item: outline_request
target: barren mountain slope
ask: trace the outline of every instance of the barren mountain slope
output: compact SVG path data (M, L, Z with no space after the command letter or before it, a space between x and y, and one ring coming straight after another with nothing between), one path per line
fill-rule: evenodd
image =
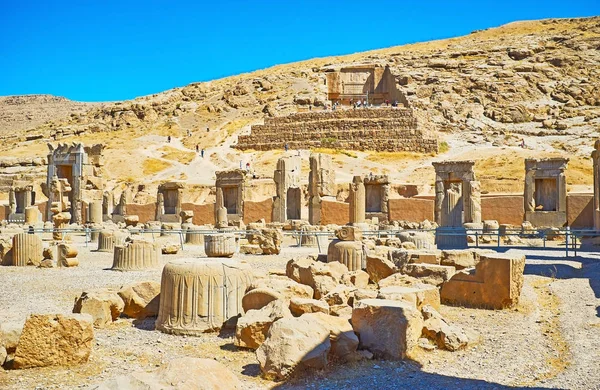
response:
M87 103L71 101L63 97L59 97L50 95L25 95L23 96L12 96L0 97L0 134L4 134L18 132L35 128L51 120L63 120L73 114L82 114L94 107L100 105L97 103Z
M354 63L375 63L390 66L399 87L404 91L415 110L421 127L433 132L450 146L439 156L353 152L335 154L337 163L344 168L337 180L346 181L353 174L373 172L387 173L395 180L428 184L431 180L431 161L449 158L456 159L469 158L478 160L478 171L485 191L518 191L522 188L523 158L533 156L563 155L571 158L569 177L572 189L587 188L591 182L591 163L589 155L600 128L600 17L591 18L518 22L456 38L408 45L343 56L308 60L203 83L197 83L129 101L102 104L87 111L54 120L14 137L6 137L0 147L0 156L44 156L46 152L40 143L50 140L106 143L107 163L105 177L114 182L149 181L184 178L193 183L210 183L216 170L236 166L242 161L251 161L259 174L270 175L281 152L241 152L227 147L235 142L238 134L249 131L250 125L258 123L267 115L287 115L311 104L319 108L326 99L325 72L331 68ZM206 149L207 159L187 154L197 146ZM164 149L166 135L174 137L173 151ZM524 150L518 146L523 138L527 146Z

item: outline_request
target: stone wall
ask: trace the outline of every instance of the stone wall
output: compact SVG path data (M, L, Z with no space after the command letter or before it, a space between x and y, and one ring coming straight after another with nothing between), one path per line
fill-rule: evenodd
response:
M397 151L411 151L427 153L438 151L437 139L427 138L417 126L417 120L411 109L378 108L380 109L365 109L326 111L314 111L306 113L297 113L285 117L265 118L265 124L252 126L251 134L239 136L236 147L242 150L246 149L263 150L282 149L286 143L290 149L303 149L325 147L331 147L354 150Z
M333 201L329 201L323 200L321 206L321 224L326 225L330 224L343 225L347 224L349 221L349 203Z
M523 196L511 194L512 195L494 195L482 196L482 220L496 220L502 224L521 225L524 219L524 211Z
M426 220L433 221L434 217L434 200L431 198L427 199L419 198L399 198L397 199L390 199L388 202L390 216L389 217L390 221L399 220L404 220L414 222L420 222Z
M273 199L269 198L262 201L253 202L251 201L244 201L244 223L247 224L251 222L255 222L263 218L267 223L272 222Z
M574 228L592 228L594 225L593 194L567 194L567 221L568 225Z

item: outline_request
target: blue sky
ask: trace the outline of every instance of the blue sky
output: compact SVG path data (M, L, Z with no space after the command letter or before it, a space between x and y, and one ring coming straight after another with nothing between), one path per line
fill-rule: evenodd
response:
M99 0L55 1L0 0L0 95L46 93L83 101L107 101L128 99L199 81L204 81L304 59L357 52L366 50L467 34L474 30L501 25L512 21L558 17L594 16L600 14L600 1L470 1L453 2L417 1L227 1L209 2L184 0L176 1Z

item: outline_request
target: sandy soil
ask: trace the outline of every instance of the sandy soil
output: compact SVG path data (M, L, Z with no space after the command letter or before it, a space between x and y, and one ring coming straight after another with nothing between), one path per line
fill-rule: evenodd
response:
M225 364L251 389L274 388L344 388L501 388L512 386L551 388L592 388L600 384L600 372L597 368L600 352L600 254L583 252L576 258L564 259L564 251L552 249L533 249L525 252L528 258L521 303L513 310L491 311L442 306L442 315L472 332L477 341L468 349L453 353L445 351L419 351L409 360L403 362L365 361L342 366L335 363L325 370L301 374L287 383L272 383L260 378L258 365L253 351L239 350L234 346L231 330L197 337L181 337L164 334L154 330L154 319L139 321L123 318L104 329L95 330L96 341L90 361L86 365L70 368L47 368L18 371L0 371L0 387L8 389L49 388L74 388L96 384L113 377L137 370L150 370L171 359L182 356L211 357ZM45 269L10 267L0 267L0 318L4 321L24 321L29 313L69 313L75 298L84 290L100 287L118 287L129 282L160 279L160 269L137 272L116 272L108 270L112 263L112 254L95 252L95 244L85 245L80 237L74 237L80 252L80 267L72 269ZM317 251L311 248L286 247L280 256L238 256L241 260L249 262L255 270L284 269L287 259ZM178 255L163 256L161 264L178 257L198 257L204 254L200 247L187 245ZM177 241L176 237L156 237L161 241Z

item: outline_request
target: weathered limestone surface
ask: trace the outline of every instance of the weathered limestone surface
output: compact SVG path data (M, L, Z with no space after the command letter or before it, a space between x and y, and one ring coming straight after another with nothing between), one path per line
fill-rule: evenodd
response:
M218 330L229 320L243 312L242 299L251 282L248 268L234 261L229 260L213 261L200 261L196 259L178 259L170 262L165 266L162 273L159 311L155 326L158 330L168 333L183 335L198 335L205 332Z
M123 245L116 245L114 248L114 252L113 265L111 269L121 271L143 270L150 268L159 267L160 249L156 243L140 239L133 239L129 238Z
M185 184L182 182L165 182L167 183L162 183L158 186L157 195L156 216L155 218L157 221L171 223L175 222L180 223L181 221L182 201Z
M20 369L24 368L54 366L68 366L80 364L87 362L91 352L94 338L92 317L88 314L54 315L44 315L34 314L29 316L24 326L15 354L14 367Z
M236 240L234 234L211 234L204 237L205 254L209 257L231 257L235 254L236 250Z
M83 292L81 296L76 301L73 309L73 313L78 313L89 314L93 319L93 325L98 328L102 328L116 320L124 310L124 303L120 296L114 291L107 289L99 289L97 290Z
M366 259L366 251L363 247L363 243L360 241L346 241L334 240L329 244L327 256L327 262L332 262L336 261L343 264L351 271L361 270L367 268Z
M256 349L263 343L267 336L269 330L273 323L278 320L285 317L292 317L291 313L284 300L276 300L257 310L251 310L245 313L242 317L238 319L236 327L235 345L241 347Z
M594 145L594 151L592 152L593 170L593 175L594 207L594 213L593 217L594 221L594 226L596 230L600 230L600 140L597 140Z
M277 163L277 167L274 173L274 179L276 187L276 196L274 197L272 219L273 222L280 222L284 223L288 220L296 220L301 218L302 196L302 192L299 186L300 182L301 157L297 156L287 156L279 159Z
M250 310L259 310L271 302L276 300L283 299L283 296L278 292L273 289L264 287L265 288L257 288L253 289L245 294L242 299L242 306L244 311L246 312Z
M525 264L525 255L488 254L480 256L480 260L474 269L470 269L458 272L442 286L440 294L442 302L470 307L476 307L492 309L501 309L511 307L518 303L523 283L523 276Z
M331 347L329 330L317 322L302 317L282 318L273 324L268 333L267 338L257 350L256 354L263 376L269 379L284 380L299 366L317 368L322 368L326 366L328 361L327 356Z
M423 319L421 313L410 303L406 302L380 299L366 299L356 302L352 314L352 326L359 335L360 347L369 350L377 357L394 360L404 359L417 346L417 342L422 333Z
M38 266L43 259L43 246L41 238L36 234L18 233L12 238L12 265L17 266L22 266L33 265Z
M330 332L330 339L331 347L330 354L342 359L348 359L355 353L359 344L359 339L353 329L348 317L336 317L320 312L304 314L301 318L305 318L320 324Z
M159 297L161 286L159 283L150 281L129 284L122 287L117 293L124 303L122 313L131 318L142 319L148 317L156 316L158 314L160 297Z

